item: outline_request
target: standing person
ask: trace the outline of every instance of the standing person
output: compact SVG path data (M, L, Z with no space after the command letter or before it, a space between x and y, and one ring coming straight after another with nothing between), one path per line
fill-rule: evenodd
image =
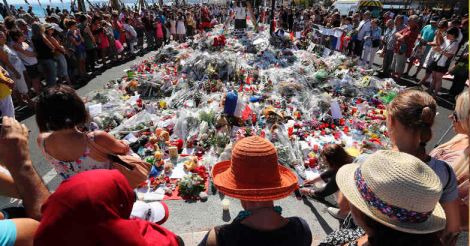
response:
M411 75L411 78L416 78L423 66L426 58L432 47L428 44L434 40L435 33L437 29L437 18L433 18L428 25L424 26L421 31L418 37L415 45L413 54L411 58L404 76L409 76L409 73L413 65L415 60L419 60L419 64L416 71L414 75Z
M186 34L185 19L184 15L180 14L178 18L177 25L177 30L176 32L178 39L179 42L184 42Z
M14 90L19 94L19 96L23 103L30 103L30 99L28 95L29 89L27 85L25 80L24 73L26 69L18 54L12 49L6 45L7 38L4 32L0 31L0 62L6 69L12 77L15 82Z
M371 69L374 62L376 52L379 49L382 32L381 28L378 25L378 20L374 18L371 22L371 26L369 31L367 31L364 37L364 44L362 57L362 61L364 65L367 63L367 69Z
M156 38L156 48L158 49L163 45L164 39L164 32L163 30L164 28L162 24L160 19L157 19L156 22L155 26L156 32L155 30Z
M457 60L456 58L455 64L449 69L449 73L454 76L454 79L453 79L451 88L449 90L449 94L452 96L456 96L460 94L464 89L466 80L468 80L469 76L468 61L469 48L468 41L463 45L463 48L461 48L461 54Z
M447 21L443 20L438 23L437 29L435 33L433 42L427 43L432 47L429 51L424 63L426 64L426 69L425 76L420 80L419 85L423 85L428 79L431 76L432 72L431 68L431 64L433 60L433 57L435 53L435 48L434 50L433 46L439 46L444 43L445 39L445 33L447 29L448 26Z
M405 64L407 59L411 56L412 49L415 42L419 34L419 33L417 20L419 16L413 15L408 18L408 23L407 27L400 31L395 33L396 39L394 50L394 57L392 62L392 66L391 66L394 71L394 78L401 79L401 77L405 68Z
M453 245L449 243L455 238L455 234L459 232L460 222L457 182L455 173L447 163L431 157L426 153L426 146L432 137L432 127L436 115L437 105L433 97L425 92L416 90L405 90L392 100L387 109L388 115L387 119L388 133L394 150L407 153L417 157L423 161L436 172L441 182L443 191L440 199L440 203L444 209L446 215L447 221L445 230L441 236L445 245Z
M64 80L67 84L71 84L71 82L68 71L68 64L65 55L71 56L70 55L69 51L65 49L62 45L54 36L55 31L52 25L51 25L47 23L45 25L45 31L46 37L50 43L54 46L54 58L57 63L58 67L58 73L59 80Z
M134 28L130 23L130 21L129 17L125 17L123 25L123 27L126 32L127 44L128 49L129 47L129 53L130 51L131 55L134 55L135 51L135 47L134 46L137 40L137 33Z
M189 12L186 16L187 16L186 21L187 33L188 37L192 37L193 36L196 29L196 25L195 21L193 17L193 14Z
M430 65L430 70L432 70L432 81L431 85L429 89L430 93L436 98L441 88L443 75L447 72L451 62L459 47L459 43L457 39L459 34L458 28L452 27L447 31L445 41L439 46L434 46L434 50L435 52L432 58L433 60Z
M238 0L237 5L234 10L235 16L235 29L244 31L243 30L246 28L246 18L247 14L246 12L246 8L243 6L241 1L239 1ZM285 24L287 25L287 19ZM287 18L287 13L286 16Z
M13 42L12 47L18 54L24 65L25 65L27 78L31 83L36 94L39 95L42 85L40 81L41 77L38 66L38 62L36 53L34 52L33 47L26 43L25 37L23 33L19 30L13 30L8 33Z
M51 44L47 38L44 33L45 32L44 27L40 24L36 22L32 26L32 41L35 49L37 53L37 58L39 62L40 70L45 74L47 86L54 86L57 82L57 64L54 58L54 52L55 48L53 44Z
M217 226L211 229L200 244L210 246L217 245L221 246L228 245L288 245L309 246L313 243L310 229L305 221L298 217L285 218L281 214L282 210L281 206L274 206L274 201L285 197L292 193L297 187L297 178L290 170L279 164L275 147L272 143L265 139L254 135L238 141L233 148L231 161L217 162L212 171L213 181L218 190L228 196L240 199L244 211L241 211L231 224Z
M80 76L81 77L85 75L86 75L86 51L84 43L84 40L80 32L81 31L77 28L76 21L74 20L67 20L66 25L68 30L66 34L67 41L69 45L68 45L74 53L75 56L78 62L78 72Z
M155 34L154 23L153 25L154 19L153 14L149 13L149 11L145 11L144 14L144 16L142 20L144 27L147 44L147 49L149 50L153 50L155 47Z
M8 73L4 68L0 66L0 115L1 117L6 116L13 118L15 117L15 111L11 95L12 94L12 90L14 86L14 81L8 77Z
M143 54L144 35L144 26L142 20L142 18L137 14L139 13L135 12L134 13L132 20L132 24L134 27L137 33L137 47L140 51L141 54Z
M106 66L106 56L108 55L110 48L110 43L107 36L104 30L102 26L101 28L101 21L99 18L95 17L92 19L91 26L91 30L94 36L94 38L97 43L97 48L101 59L101 63L102 63L105 68Z
M95 64L97 59L97 43L92 32L89 24L87 15L79 15L78 19L80 23L78 24L78 28L83 37L86 51L86 63L87 71L90 72L94 72L95 68Z
M367 31L370 31L371 25L371 14L368 10L364 13L364 17L363 19L359 24L359 25L356 30L357 32L357 39L354 40L354 55L360 58L360 60L362 55L363 49L363 42Z
M338 172L336 178L340 191L345 195L350 205L354 221L360 228L359 230L343 229L331 233L319 244L320 246L353 245L386 246L401 246L405 245L422 246L442 246L439 237L439 232L446 226L446 217L442 207L438 202L442 192L442 187L438 176L418 158L405 153L381 150L372 154L361 164L351 164L343 166Z
M392 37L394 37L395 24L393 19L389 19L386 23L386 30L384 34L382 42L383 42L383 47L380 56L383 57L382 68L382 74L386 77L390 76L389 75L389 70L393 57L393 46L394 42L391 41Z
M175 17L173 14L170 18L169 22L170 28L170 32L172 39L172 40L176 40L177 39L176 34L176 22Z

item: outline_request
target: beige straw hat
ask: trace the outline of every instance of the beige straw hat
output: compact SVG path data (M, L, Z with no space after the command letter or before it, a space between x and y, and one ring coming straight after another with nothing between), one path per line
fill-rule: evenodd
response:
M445 214L439 202L442 191L442 186L438 177L433 170L420 160L409 154L393 151L378 151L371 155L361 164L349 164L342 167L337 173L336 180L339 188L349 201L353 205L369 217L388 227L399 231L416 234L425 234L434 232L444 229L446 223Z

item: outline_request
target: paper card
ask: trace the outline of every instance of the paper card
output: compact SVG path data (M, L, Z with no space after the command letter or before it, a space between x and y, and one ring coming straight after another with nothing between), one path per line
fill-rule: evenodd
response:
M170 178L171 179L179 179L183 178L186 174L186 171L184 170L184 166L183 162L181 162L176 165L172 171Z
M189 155L193 155L194 151L194 148L185 148L182 150L182 154Z
M102 113L102 104L100 103L96 104L93 104L88 106L88 110L91 117L97 116L98 115Z
M336 38L340 38L343 34L343 31L339 30L336 29L334 32L333 36L338 37Z
M343 118L341 110L338 102L336 101L338 100L332 100L331 103L330 107L331 113L333 119L339 119Z
M300 39L301 37L301 32L295 32L295 37L296 39Z
M324 57L328 57L330 55L331 51L330 49L326 48L324 48L322 56Z
M132 133L130 133L123 138L123 139L129 142L129 143L133 143L137 141L139 139Z
M159 201L163 200L165 195L163 190L162 188L158 188L157 191L153 192L149 193L145 193L144 196L144 201L148 202L151 201ZM164 193L157 192L161 189L163 192Z
M306 178L306 180L312 180L320 175L319 171L315 169L313 169L309 168L305 170Z

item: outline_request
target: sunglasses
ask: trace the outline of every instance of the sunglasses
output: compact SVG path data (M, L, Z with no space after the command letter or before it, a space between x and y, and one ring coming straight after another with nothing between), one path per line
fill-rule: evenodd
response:
M458 122L459 120L459 118L456 111L453 111L452 116L452 118L454 122Z

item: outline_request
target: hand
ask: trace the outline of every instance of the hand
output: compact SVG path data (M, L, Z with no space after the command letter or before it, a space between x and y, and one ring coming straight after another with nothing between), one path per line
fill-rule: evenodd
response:
M28 129L25 125L20 123L14 119L9 117L3 117L2 128L0 132L0 162L4 165L9 169L19 167L24 164L31 163L30 158L29 152L28 137L29 133Z

